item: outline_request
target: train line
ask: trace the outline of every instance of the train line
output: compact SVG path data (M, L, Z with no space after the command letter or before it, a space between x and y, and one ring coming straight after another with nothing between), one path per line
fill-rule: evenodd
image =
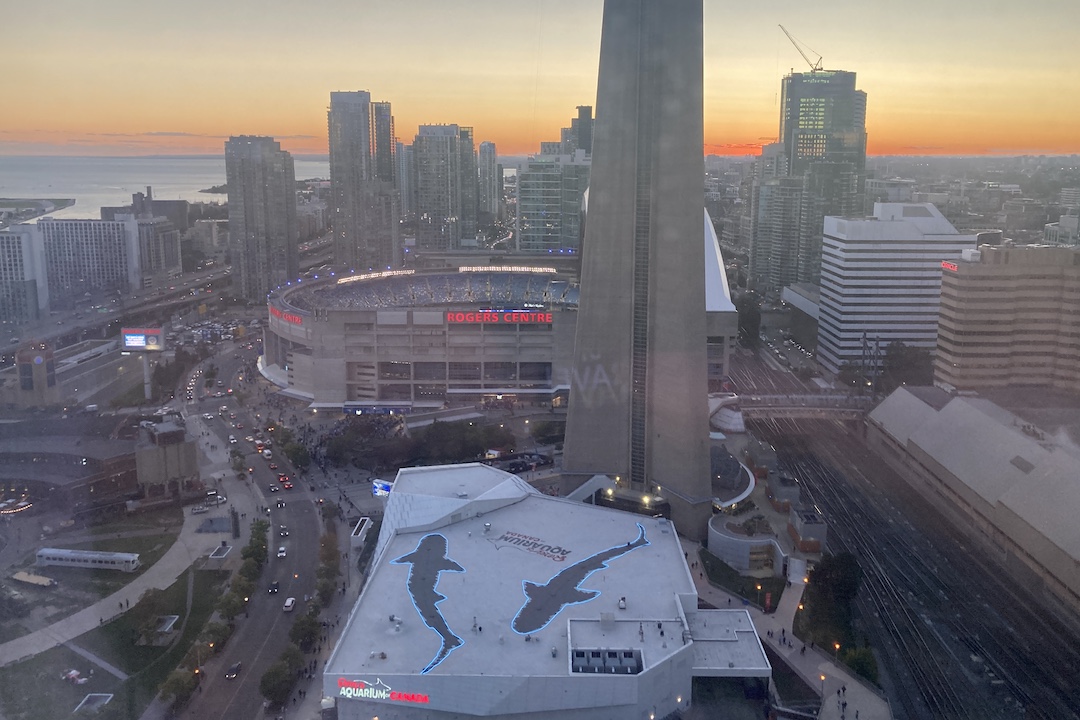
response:
M829 550L848 551L858 557L865 577L857 600L864 624L874 632L879 654L896 689L892 694L898 716L913 718L1051 718L1080 719L1080 656L1071 633L987 562L981 562L957 533L941 521L933 528L915 527L927 518L907 517L883 495L881 487L869 478L889 470L840 422L774 419L753 422L757 434L777 447L779 463L800 479L808 500L823 514L829 525Z

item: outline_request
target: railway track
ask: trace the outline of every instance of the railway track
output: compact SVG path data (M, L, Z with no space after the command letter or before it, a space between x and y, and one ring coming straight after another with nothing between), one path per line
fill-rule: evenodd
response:
M859 558L864 576L858 607L895 689L891 695L898 716L913 718L1051 718L1080 719L1080 656L1073 636L988 562L982 562L942 520L928 530L926 518L907 518L869 478L885 469L840 422L779 420L753 422L760 435L777 447L780 464L800 478L807 497L829 522L829 550L851 552Z

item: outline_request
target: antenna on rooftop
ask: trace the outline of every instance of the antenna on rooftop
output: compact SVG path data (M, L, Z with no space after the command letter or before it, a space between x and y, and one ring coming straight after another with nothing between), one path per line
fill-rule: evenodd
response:
M812 72L822 71L823 67L822 63L823 59L821 55L817 53L799 41L781 25L778 25L795 48L809 65ZM813 55L817 55L817 61L812 61L806 51Z

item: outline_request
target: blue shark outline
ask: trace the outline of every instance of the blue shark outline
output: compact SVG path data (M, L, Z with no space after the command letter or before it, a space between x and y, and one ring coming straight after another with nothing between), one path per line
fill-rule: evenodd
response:
M407 589L415 609L426 625L440 636L442 642L438 652L420 673L426 674L446 659L453 650L464 645L464 641L452 631L437 605L447 598L436 590L442 572L465 572L464 568L447 556L448 542L445 536L437 533L431 533L422 537L413 551L391 561L392 564L410 565Z
M521 581L526 600L511 622L511 628L518 634L527 635L543 630L569 605L588 602L600 595L599 591L581 589L581 585L594 573L609 566L610 562L638 548L650 545L642 524L636 523L639 531L636 540L602 550L563 569L542 585L526 580ZM526 624L522 614L528 614L531 609L533 614L548 615L542 624ZM545 605L545 601L552 604L557 603L558 607L552 611Z

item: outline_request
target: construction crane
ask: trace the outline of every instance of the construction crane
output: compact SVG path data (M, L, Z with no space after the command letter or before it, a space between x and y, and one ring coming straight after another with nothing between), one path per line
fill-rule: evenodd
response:
M823 70L822 61L822 56L811 49L805 46L786 30L783 25L778 25L798 52L808 64L812 73ZM813 55L817 55L817 61L812 61L806 51Z

